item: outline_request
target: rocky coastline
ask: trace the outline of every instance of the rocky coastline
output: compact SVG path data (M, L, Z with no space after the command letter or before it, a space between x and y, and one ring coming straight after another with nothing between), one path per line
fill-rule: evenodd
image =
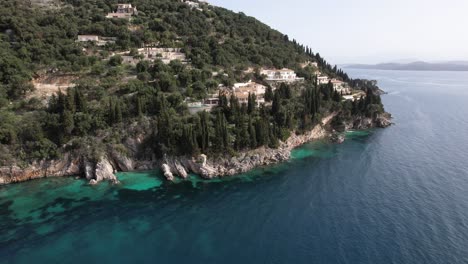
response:
M358 117L346 122L337 127L329 125L337 113L332 113L322 119L322 122L306 133L298 135L294 133L284 142L280 142L280 146L276 149L265 147L241 152L234 156L209 156L202 154L197 157L173 157L167 156L161 159L140 160L133 155L139 144L143 144L141 140L135 139L129 140L125 147L129 150L129 154L124 155L114 149L108 151L98 159L93 161L82 155L65 154L62 159L56 160L35 162L25 168L14 165L0 168L0 185L22 182L39 178L71 176L80 176L88 180L91 185L97 184L102 181L109 181L115 184L120 183L114 173L119 171L124 172L161 169L167 180L171 181L178 177L184 179L188 177L189 173L194 173L208 179L235 175L249 171L257 167L283 162L289 160L293 149L311 141L328 138L333 142L340 143L344 142L343 132L352 129L356 130L367 129L376 127L383 128L391 125L391 117L388 113L371 118Z

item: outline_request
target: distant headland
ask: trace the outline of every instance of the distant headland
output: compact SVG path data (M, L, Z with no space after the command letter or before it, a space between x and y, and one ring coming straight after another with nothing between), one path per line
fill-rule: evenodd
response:
M364 69L392 70L409 71L468 71L468 61L459 61L437 62L430 62L416 61L418 62L404 63L391 63L369 64L348 64L343 66L347 68Z

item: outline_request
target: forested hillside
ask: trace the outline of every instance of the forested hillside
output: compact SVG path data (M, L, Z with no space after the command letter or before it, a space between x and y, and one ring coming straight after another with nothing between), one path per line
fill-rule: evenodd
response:
M330 65L310 48L302 45L253 18L218 7L201 4L199 10L177 0L127 0L140 11L130 20L106 18L106 14L115 10L118 0L62 0L49 7L27 0L3 0L0 12L0 165L27 164L35 160L58 158L66 152L75 151L91 157L97 156L109 146L118 147L124 139L135 132L149 135L146 139L149 148L142 155L161 157L165 155L191 155L199 153L234 153L240 150L265 146L275 147L292 133L300 133L309 129L326 113L337 112L341 121L359 115L371 117L384 111L374 83L361 80L351 80L344 72ZM254 97L249 97L248 104L242 104L234 97L220 97L220 104L210 112L189 113L186 98L200 100L217 93L219 85L232 86L235 82L253 80L268 86L266 103L258 106ZM180 48L187 58L188 64L174 59L171 63L140 61L135 65L123 63L121 52L126 51L137 59L138 49L147 46ZM343 100L331 84L317 85L314 67L300 67L304 62L317 62L319 72L349 83L352 87L364 91L361 100ZM54 95L44 99L35 96L34 79L63 75L74 76L74 85L66 89L58 89ZM304 82L271 86L257 70L263 67L280 69L286 67L295 70L298 75L305 78ZM95 35L115 39L115 43L99 46L92 43L77 42L77 35Z

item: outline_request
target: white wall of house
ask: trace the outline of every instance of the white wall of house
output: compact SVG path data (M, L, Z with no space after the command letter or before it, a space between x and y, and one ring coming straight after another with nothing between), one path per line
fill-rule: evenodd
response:
M89 42L87 41L95 42L99 41L99 36L95 35L78 35L78 41L81 42Z

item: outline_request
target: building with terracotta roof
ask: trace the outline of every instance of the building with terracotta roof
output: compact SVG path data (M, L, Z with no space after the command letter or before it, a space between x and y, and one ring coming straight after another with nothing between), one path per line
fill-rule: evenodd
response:
M266 86L250 81L246 83L236 83L232 89L232 94L234 94L241 104L246 103L248 103L248 97L251 93L252 94L256 96L256 101L258 105L265 103L265 99L264 98L266 90Z
M334 90L338 91L340 93L344 94L348 94L352 91L351 90L348 86L347 83L340 80L334 78L330 81L333 85Z

